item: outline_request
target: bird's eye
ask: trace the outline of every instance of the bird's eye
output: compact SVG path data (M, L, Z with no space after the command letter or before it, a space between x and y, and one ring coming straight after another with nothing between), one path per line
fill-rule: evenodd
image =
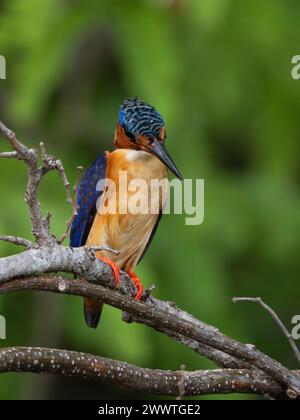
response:
M134 136L136 135L134 135L124 127L124 131L126 135L131 141L135 142L136 137Z

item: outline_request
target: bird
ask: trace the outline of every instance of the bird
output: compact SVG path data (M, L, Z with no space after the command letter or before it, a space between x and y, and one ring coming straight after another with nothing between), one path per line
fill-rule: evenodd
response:
M84 173L77 188L76 199L77 213L73 220L70 235L70 247L93 246L105 246L118 251L118 256L106 251L95 251L96 257L109 265L113 273L116 289L120 279L120 270L127 272L136 287L135 299L140 300L143 293L143 286L139 278L134 272L135 267L141 260L149 246L156 231L162 215L166 200L165 190L150 197L146 203L149 211L141 213L122 212L118 211L123 201L132 198L134 193L128 186L131 180L142 179L150 189L151 180L168 180L168 169L183 182L183 178L167 150L165 144L167 136L163 117L153 106L138 98L126 98L120 106L114 140L115 149L110 152L106 151L98 156L88 169ZM85 297L84 302L84 313L86 324L92 328L97 328L101 315L103 303ZM118 207L115 212L103 212L104 205L108 198L107 180L113 181L116 187L116 194ZM127 197L120 195L121 189L119 178L120 172L127 173L127 182L125 190ZM150 200L156 200L156 211L150 211Z

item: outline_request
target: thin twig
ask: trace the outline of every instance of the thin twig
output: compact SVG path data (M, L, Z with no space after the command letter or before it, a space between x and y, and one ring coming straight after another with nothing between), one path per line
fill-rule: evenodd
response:
M4 138L8 140L12 148L17 152L18 156L18 158L23 160L29 163L35 158L33 149L29 149L16 138L16 134L10 129L4 125L4 123L0 121L0 132Z
M0 241L4 241L9 242L16 245L25 247L25 249L30 249L33 247L33 243L27 239L15 236L7 235L0 235Z
M78 165L77 169L77 173L75 183L73 189L74 199L73 197L72 213L69 219L66 223L66 228L64 232L57 242L58 244L62 244L69 234L73 221L77 214L77 199L76 199L79 180L80 175L83 169L83 167Z
M46 158L46 153L45 146L44 142L40 142L39 144L40 150L40 156L43 162Z
M185 372L186 367L185 365L181 365L180 375L180 379L178 382L178 387L179 393L177 397L176 396L176 400L183 400L185 395L186 395L185 382L186 384L186 370Z
M72 197L71 190L71 186L66 175L63 165L60 159L56 159L56 158L47 154L46 151L45 146L43 142L39 143L40 148L41 158L43 162L43 167L41 168L43 173L43 175L52 170L56 170L61 178L66 191L67 201L71 206L74 214L76 215L77 213L76 206Z
M61 236L57 241L58 244L62 244L68 236L73 222L76 215L74 212L73 212L71 216L67 222L66 223L66 228L65 230Z
M14 152L4 152L0 153L0 158L9 158L7 159L17 158L18 156L17 152L13 151Z
M66 175L63 165L60 159L57 159L56 162L56 169L58 172L63 182L65 189L67 197L67 201L71 206L75 215L77 214L77 210L71 195L71 187Z
M270 314L272 318L277 324L284 334L288 340L298 362L300 363L300 352L292 336L279 317L272 308L265 303L260 297L234 297L232 300L234 303L244 301L254 302L259 304L260 305Z

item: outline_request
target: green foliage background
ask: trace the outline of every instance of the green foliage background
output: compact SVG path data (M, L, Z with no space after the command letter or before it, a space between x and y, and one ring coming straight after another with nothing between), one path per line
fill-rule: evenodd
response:
M290 329L292 315L299 314L300 224L300 156L299 143L300 83L291 78L291 57L300 53L299 40L300 3L295 0L112 0L64 0L0 0L0 53L7 59L7 81L0 80L0 116L30 146L37 146L39 141L45 141L48 152L62 158L70 180L74 183L77 165L87 166L101 151L111 148L119 105L126 96L138 96L155 105L165 117L168 134L168 147L185 178L205 178L205 221L202 226L185 227L184 215L165 216L147 256L137 270L145 285L157 284L156 297L170 300L237 339L252 343L289 366L296 367L291 350L272 320L257 306L250 304L232 305L232 296L261 296L276 309ZM211 364L160 334L142 326L122 324L119 311L106 307L98 331L88 330L84 324L81 301L76 298L27 293L1 297L0 313L6 317L8 339L0 345L44 345L91 352L153 368L178 369L183 362L190 369L208 368ZM0 376L0 398L130 398L143 397L112 387L71 379L6 374ZM0 160L0 233L31 237L28 216L23 198L26 173L22 163ZM53 229L58 234L62 232L70 212L60 179L52 173L44 182L40 194L42 206L53 213ZM0 242L1 257L17 251L14 247ZM0 151L7 150L7 144L1 140Z

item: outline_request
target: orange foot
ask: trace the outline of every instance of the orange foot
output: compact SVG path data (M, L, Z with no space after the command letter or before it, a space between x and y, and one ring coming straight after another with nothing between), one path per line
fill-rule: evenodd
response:
M110 266L113 272L114 280L115 284L115 288L117 288L119 284L120 278L120 272L118 266L112 261L104 257L97 256L97 258Z
M130 270L127 270L127 272L130 277L135 285L137 289L137 292L135 298L136 300L140 300L142 296L144 289L142 284L140 280L134 272Z

